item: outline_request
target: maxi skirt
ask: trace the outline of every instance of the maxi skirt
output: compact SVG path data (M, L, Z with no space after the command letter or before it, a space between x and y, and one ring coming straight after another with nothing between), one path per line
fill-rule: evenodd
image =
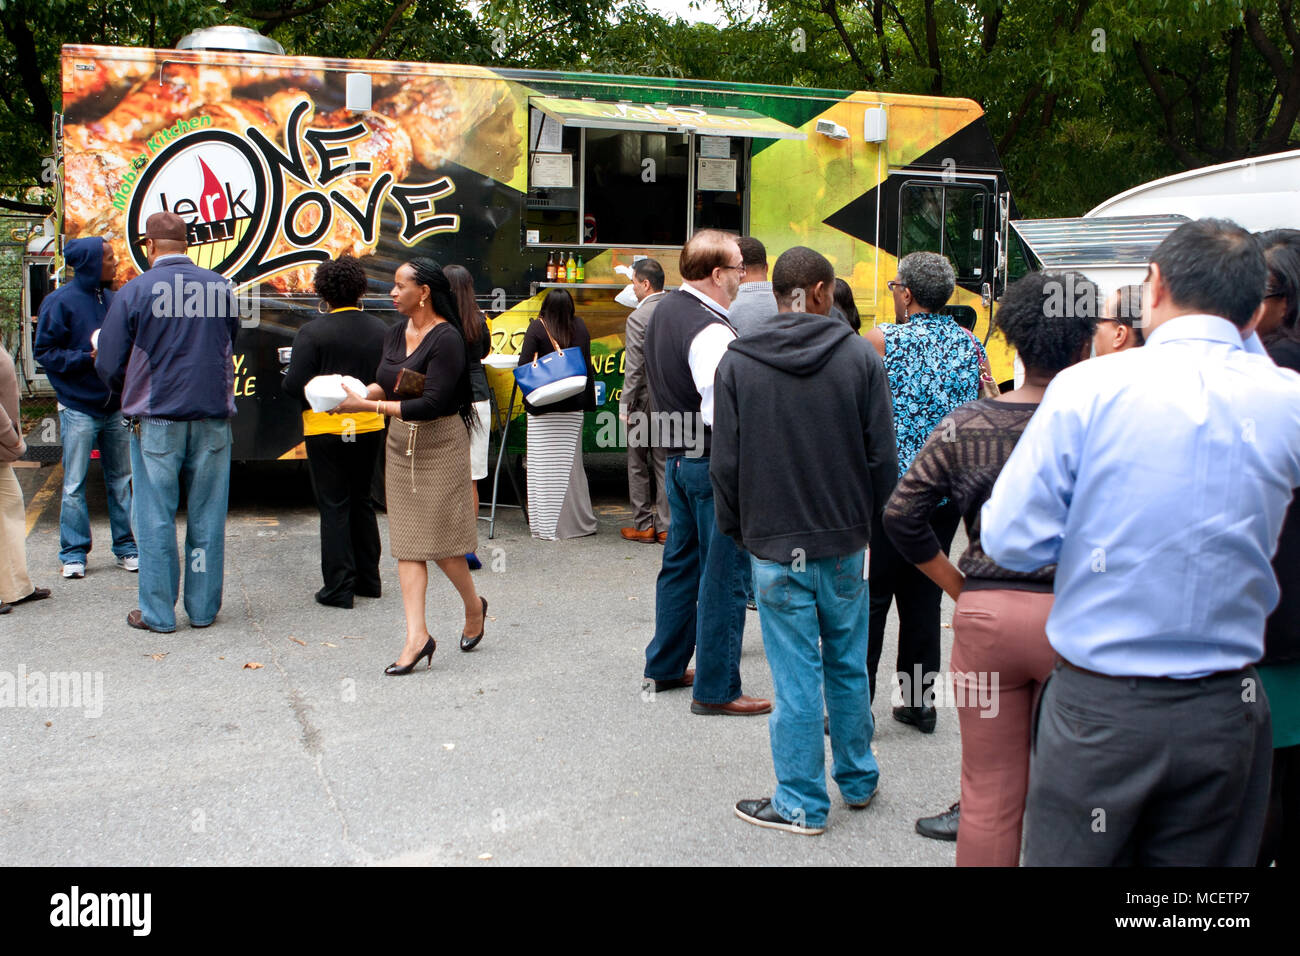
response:
M596 532L597 524L591 503L588 485L582 461L581 436L584 413L577 411L527 415L527 493L532 537L549 540L586 536Z

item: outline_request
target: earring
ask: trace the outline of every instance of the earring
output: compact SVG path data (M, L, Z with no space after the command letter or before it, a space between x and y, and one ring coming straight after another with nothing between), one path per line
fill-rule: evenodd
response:
M424 308L426 299L422 298L419 304L420 308Z
M319 301L318 300L317 311L322 314L327 314L329 311L328 305L323 299Z

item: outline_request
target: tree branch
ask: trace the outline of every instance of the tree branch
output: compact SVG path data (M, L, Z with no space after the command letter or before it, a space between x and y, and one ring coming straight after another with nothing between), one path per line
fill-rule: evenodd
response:
M915 57L918 63L924 62L924 58L902 14L893 0L885 0L893 13L894 18L902 30L912 49Z
M943 93L943 76L937 37L937 23L934 14L934 0L924 0L926 40L929 64L934 73L931 85L931 93L937 96Z
M1164 137L1166 143L1187 169L1202 164L1177 140L1174 105L1158 75L1142 42L1135 39L1133 46L1140 67L1147 81L1148 85L1155 97L1164 117L1166 129Z
M2 18L4 34L14 48L17 70L32 107L31 121L49 131L53 122L53 108L48 94L44 86L41 69L36 57L36 41L26 21L20 16L7 16Z
M264 21L260 31L265 35L278 26L299 16L312 13L322 9L329 5L334 0L318 0L303 7L290 7L277 10L265 10L245 11L244 15L252 19Z
M1245 29L1239 26L1233 28L1229 34L1229 62L1225 90L1224 147L1230 157L1238 153L1238 122L1239 92L1241 65L1241 52Z
M386 41L392 29L405 11L413 4L414 0L403 0L397 6L381 32L369 49L365 58L372 59L381 48Z
M829 17L847 51L850 58L857 68L864 79L868 88L875 84L875 78L872 72L861 59L847 31L839 14L837 3L833 0L821 0L821 11Z
M1044 81L1040 77L1026 93L1020 105L1013 115L1010 123L997 145L999 155L1005 156L1010 144L1014 139L1032 103L1043 89Z
M884 0L873 0L872 17L873 27L879 44L880 52L881 67L883 78L888 79L892 76L892 70L889 58L887 39L884 29L883 16L883 10Z
M1258 11L1248 7L1244 13L1245 28L1248 36L1264 58L1272 71L1280 89L1284 89L1287 83L1287 70L1285 61L1280 52L1265 32L1260 21Z
M986 13L983 18L983 30L981 44L983 52L987 55L992 52L996 45L998 30L1004 11L1000 1L991 13Z

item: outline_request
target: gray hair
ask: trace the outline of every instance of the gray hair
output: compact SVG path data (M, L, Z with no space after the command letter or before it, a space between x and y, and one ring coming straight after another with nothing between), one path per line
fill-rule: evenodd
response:
M903 257L898 264L898 275L904 286L908 288L919 305L930 312L936 312L948 303L955 289L955 275L953 267L946 257L931 252L913 252Z

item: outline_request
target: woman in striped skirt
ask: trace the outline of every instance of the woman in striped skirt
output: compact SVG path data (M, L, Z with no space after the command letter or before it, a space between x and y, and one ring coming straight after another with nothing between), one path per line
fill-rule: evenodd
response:
M537 357L553 352L552 338L561 348L579 347L586 361L588 379L586 388L577 396L540 407L524 402L527 413L527 492L532 536L544 540L555 540L594 534L597 528L582 460L582 432L584 412L595 409L594 369L591 362L590 336L583 322L575 313L573 299L567 290L553 289L544 298L539 317L529 325L520 351L519 365L531 362Z

